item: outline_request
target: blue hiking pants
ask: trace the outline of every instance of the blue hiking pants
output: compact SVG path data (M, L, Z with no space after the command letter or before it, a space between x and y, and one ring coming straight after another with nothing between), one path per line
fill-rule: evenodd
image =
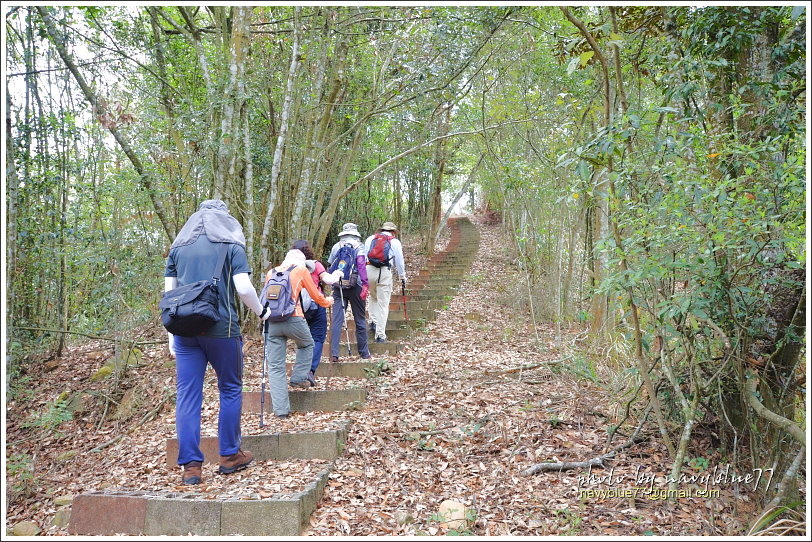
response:
M312 361L310 369L314 375L320 363L323 351L323 346L326 338L327 328L327 309L316 304L315 307L308 310L305 314L305 318L309 327L314 343Z
M222 338L213 338L204 336L188 337L173 336L176 356L177 393L176 404L176 429L179 447L178 464L183 465L191 461L203 461L204 457L200 449L201 427L201 411L203 399L203 387L205 371L210 362L217 376L219 394L219 417L218 426L219 454L225 456L239 452L241 441L241 431L240 422L242 402L243 346L242 337Z

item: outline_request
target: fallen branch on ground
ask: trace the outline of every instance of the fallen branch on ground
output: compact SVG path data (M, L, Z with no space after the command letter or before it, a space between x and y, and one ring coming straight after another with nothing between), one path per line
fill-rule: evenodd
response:
M574 469L594 467L605 468L604 461L613 458L617 453L638 443L647 440L649 437L633 435L627 442L600 456L586 461L574 462L548 462L535 464L520 473L523 477L544 472L561 472Z
M166 339L150 341L140 341L129 339L95 335L71 330L63 330L59 329L35 327L19 326L15 326L14 329L20 330L45 332L59 334L67 334L85 337L91 339L108 341L113 342L117 342L130 344L134 346L139 345L153 345L166 343Z
M163 407L169 400L175 396L174 389L173 391L166 393L160 403L154 408L145 414L137 424L131 427L124 433L120 434L112 439L90 450L92 452L99 452L121 440L126 434L131 434L136 430L149 421L155 418L163 408Z
M562 360L556 360L548 361L517 367L515 367L503 370L485 371L483 373L488 375L497 374L515 373L530 370L549 365L560 364L567 360L565 359Z
M378 433L384 435L397 437L399 436L403 437L404 436L426 436L435 435L443 433L447 430L457 426L458 424L455 423L438 428L433 430L419 431L389 432Z

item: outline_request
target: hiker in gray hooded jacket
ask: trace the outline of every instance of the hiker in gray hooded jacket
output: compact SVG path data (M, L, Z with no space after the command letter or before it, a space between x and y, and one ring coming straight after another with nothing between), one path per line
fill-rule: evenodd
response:
M266 321L265 328L266 345L265 353L273 411L278 418L286 418L290 412L290 402L287 389L286 364L286 350L287 340L291 339L296 344L296 358L290 377L290 385L295 388L308 388L313 385L307 377L311 366L314 343L302 309L300 294L303 288L307 290L311 299L316 303L325 308L333 306L333 298L329 296L325 297L315 284L307 268L305 255L299 250L293 249L288 251L283 262L278 266L270 270L266 276L265 283L274 271L281 272L291 268L289 276L290 283L291 299L295 301L295 310L293 315L283 321Z
M203 334L191 337L168 335L169 353L176 358L177 390L175 423L179 447L177 463L183 466L182 484L201 484L203 455L200 446L204 375L210 363L217 376L220 401L218 432L220 458L219 473L228 474L247 467L253 458L252 452L241 449L241 424L243 357L240 318L235 299L235 292L248 307L263 320L267 317L249 277L250 271L245 250L245 239L241 225L228 211L225 203L220 200L206 200L200 204L198 211L192 214L172 243L166 263L164 291L211 277L211 266L218 261L218 250L226 250L226 255L222 271L222 282L218 288L220 321Z

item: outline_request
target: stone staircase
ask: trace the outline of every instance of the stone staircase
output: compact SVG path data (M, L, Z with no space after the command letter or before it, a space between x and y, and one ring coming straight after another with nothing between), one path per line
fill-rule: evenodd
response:
M95 491L77 495L73 500L68 530L71 535L125 535L170 536L194 535L295 536L301 533L323 495L334 460L342 454L349 435L351 420L339 420L338 429L314 432L269 433L243 436L243 446L254 453L256 461L303 459L326 460L326 465L303 490L269 498L255 496L215 497L204 492L168 491L155 492L116 490ZM466 218L449 219L450 240L445 250L432 256L408 287L406 293L392 294L386 343L370 343L373 361L345 361L334 363L324 360L318 369L318 377L364 378L379 365L373 358L399 353L414 330L425 327L454 296L471 263L479 244L479 230ZM365 388L289 391L292 412L344 412L355 409L367 401L367 392ZM216 463L219 459L217 437L202 437L201 446L205 463ZM243 412L260 412L261 391L245 391L243 395ZM165 461L170 469L175 468L178 450L177 439L167 439ZM341 347L342 356L357 355L357 345L344 342ZM350 340L354 340L354 327L350 320L348 327ZM265 394L266 409L270 402L270 393ZM329 344L325 344L325 356L329 356Z

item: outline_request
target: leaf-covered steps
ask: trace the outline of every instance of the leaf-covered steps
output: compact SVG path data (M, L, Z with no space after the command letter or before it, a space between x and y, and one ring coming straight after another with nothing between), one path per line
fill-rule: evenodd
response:
M94 492L77 496L74 500L69 527L70 534L107 535L117 534L170 535L197 535L292 536L299 535L322 496L327 483L330 467L326 467L301 491L273 499L213 498L209 495L166 491L154 493L135 491ZM445 252L435 254L409 285L405 301L401 294L393 294L388 329L408 331L436 317L436 310L449 301L467 272L479 241L477 229L466 218L450 222L451 239ZM314 433L281 433L245 437L246 448L253 451L258 460L299 458L304 459L334 459L342 452L347 436L347 429ZM313 410L339 411L353 408L366 400L366 390L351 388L347 390L319 390L290 392L292 409L300 411ZM336 376L361 378L364 367L373 368L375 363L353 362L335 363L323 362L319 372L322 377L334 372ZM217 438L203 438L201 444L207 461L218 461ZM386 343L369 343L373 353L396 353L400 343L391 341ZM245 410L259 410L260 392L245 392L244 403ZM172 438L167 444L167 463L174 466L178 445ZM404 302L407 310L408 320L403 315ZM342 343L342 351L346 351L346 343Z
M469 272L471 263L479 245L479 231L466 217L449 219L450 239L445 250L434 254L407 286L406 296L396 284L390 301L386 343L375 343L371 336L368 343L370 352L373 356L397 354L401 349L403 343L415 328L420 328L437 317L437 310L442 309L457 293L459 285ZM346 331L342 329L340 337L339 356L359 356L355 339L355 323L351 320L347 320ZM323 357L330 358L329 339L323 350ZM320 376L328 363L322 362L319 369ZM340 365L347 361L341 359L341 363L329 365Z
M330 462L303 490L273 498L225 497L213 498L205 493L125 491L99 491L78 495L73 501L68 531L77 535L200 535L295 536L300 534L323 494L332 465ZM254 453L255 461L306 459L334 460L343 453L348 434L349 420L345 420L340 430L249 435L243 437L244 447ZM350 388L342 390L289 391L292 411L340 411L354 409L366 401L366 389ZM202 437L201 444L205 462L215 463L220 460L217 437ZM261 392L243 392L243 407L245 411L259 411ZM166 442L166 461L171 468L176 464L178 446L176 438ZM270 405L270 394L266 392L267 409Z
M68 530L70 534L83 535L202 535L289 536L299 535L323 494L332 465L328 463L302 491L265 499L246 497L213 498L209 494L165 491L154 492L138 491L97 491L76 496L72 504ZM321 459L332 461L341 455L345 447L350 421L346 420L340 429L316 432L278 433L263 435L247 435L243 437L243 445L254 453L255 461L302 459ZM216 437L202 437L201 444L205 462L216 463L219 459L218 441ZM170 467L176 464L178 448L176 439L168 439L165 459Z
M320 471L314 480L301 491L280 497L267 499L248 499L241 497L214 499L204 493L124 491L100 491L79 495L73 500L69 530L70 534L97 535L128 534L135 535L213 535L290 536L299 534L322 497L330 471L329 467ZM242 444L253 452L256 461L300 459L316 459L335 460L343 451L350 423L347 419L340 429L327 431L245 436ZM202 437L201 444L205 462L217 462L219 458L218 439L214 437ZM170 468L176 464L178 449L176 438L167 441L166 460Z
M169 491L152 493L144 492L103 491L79 495L74 500L68 529L71 534L92 535L203 536L235 535L250 536L295 536L300 534L323 494L328 480L329 469L323 469L311 483L302 491L278 498L256 500L239 497L211 498L211 495Z

